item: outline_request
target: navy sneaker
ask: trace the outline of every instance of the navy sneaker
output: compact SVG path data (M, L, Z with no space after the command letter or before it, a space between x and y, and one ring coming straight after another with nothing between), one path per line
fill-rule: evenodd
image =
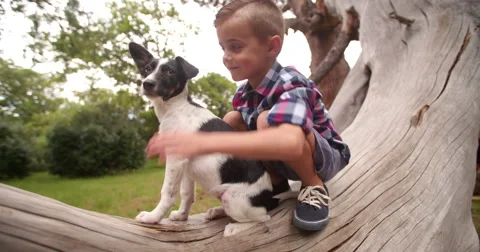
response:
M329 218L329 210L328 206L330 201L326 187L320 186L305 186L307 187L302 187L298 196L298 200L296 208L294 212L293 220L293 224L297 227L304 230L313 231L318 231L323 229L327 225Z

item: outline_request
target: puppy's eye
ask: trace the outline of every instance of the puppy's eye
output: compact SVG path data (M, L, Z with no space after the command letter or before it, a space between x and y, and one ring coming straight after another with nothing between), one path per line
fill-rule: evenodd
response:
M175 73L176 72L171 69L168 69L167 73L170 75L174 75Z
M150 66L146 66L144 70L144 72L148 74L149 73L152 71L152 67Z

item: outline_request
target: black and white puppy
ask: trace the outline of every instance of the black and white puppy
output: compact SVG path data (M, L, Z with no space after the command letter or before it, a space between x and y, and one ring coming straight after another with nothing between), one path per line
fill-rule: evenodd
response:
M209 220L227 215L238 222L264 222L271 218L266 212L276 207L279 203L279 199L272 197L272 184L268 174L258 161L237 159L225 154L207 154L188 159L167 156L165 178L161 192L161 199L156 208L150 212L142 212L136 217L137 221L144 223L158 223L175 203L177 194L180 188L181 202L178 211L172 211L169 217L172 220L184 220L188 218L191 206L194 201L194 182L200 184L204 190L221 200L223 206L208 210L205 218ZM128 45L130 53L143 79L140 92L153 102L156 115L160 123L159 132L164 132L170 130L195 131L234 131L230 126L207 109L200 106L193 101L188 94L187 81L198 74L198 69L180 57L163 62L153 57L151 53L140 45L132 42Z

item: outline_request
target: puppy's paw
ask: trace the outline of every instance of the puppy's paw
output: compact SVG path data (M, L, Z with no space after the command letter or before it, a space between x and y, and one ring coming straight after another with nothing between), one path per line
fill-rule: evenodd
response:
M226 237L234 235L242 231L249 229L257 224L258 223L252 222L248 222L244 223L230 223L225 226L224 235L224 237Z
M265 216L260 217L258 221L261 222L265 222L270 220L272 218L268 215L263 215Z
M188 214L183 212L183 213L179 211L172 211L169 216L169 219L173 221L184 221L188 219Z
M151 224L155 224L159 222L160 218L155 214L151 212L143 211L141 213L136 216L135 220L142 223Z
M205 216L205 220L212 220L221 218L226 217L226 214L223 207L214 207L216 208L212 208L207 211Z

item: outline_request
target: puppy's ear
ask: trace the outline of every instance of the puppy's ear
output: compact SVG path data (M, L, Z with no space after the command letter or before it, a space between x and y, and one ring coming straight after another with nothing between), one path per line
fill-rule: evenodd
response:
M138 70L142 76L144 75L144 71L147 64L152 60L153 60L153 55L147 50L142 46L136 43L130 41L129 46L129 50L130 54L134 61L138 69Z
M175 59L175 60L180 68L182 69L185 75L187 80L190 79L191 79L196 76L199 72L199 70L195 67L189 63L184 59L181 57L177 56Z

